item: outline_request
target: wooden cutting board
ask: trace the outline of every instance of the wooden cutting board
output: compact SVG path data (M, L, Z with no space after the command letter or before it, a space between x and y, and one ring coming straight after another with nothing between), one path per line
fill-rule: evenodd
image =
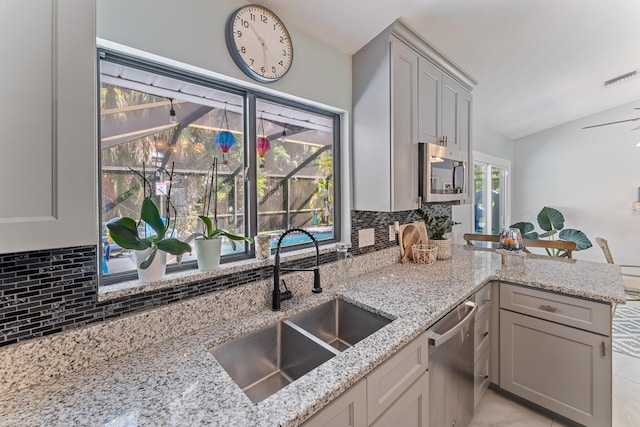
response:
M413 257L412 252L412 246L415 244L427 244L428 242L426 227L423 221L416 221L416 222L400 225L398 237L401 253L401 262L404 263L412 261Z

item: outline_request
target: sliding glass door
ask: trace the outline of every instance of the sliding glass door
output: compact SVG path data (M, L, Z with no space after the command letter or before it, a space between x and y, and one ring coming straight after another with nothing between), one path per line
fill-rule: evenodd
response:
M499 234L502 228L510 225L510 161L474 152L474 208L473 212L474 220L474 233L483 234Z

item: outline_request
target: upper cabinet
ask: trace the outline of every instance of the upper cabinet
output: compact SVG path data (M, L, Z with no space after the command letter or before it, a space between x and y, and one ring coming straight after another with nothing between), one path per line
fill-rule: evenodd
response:
M354 209L370 211L400 211L416 209L420 206L418 144L424 142L439 144L446 140L448 149L458 152L463 151L467 157L470 150L471 120L471 90L476 83L400 21L396 21L353 56L353 159Z
M96 182L97 178L95 0L29 0L5 0L0 18L0 55L7 61L0 70L3 99L0 109L0 126L3 130L4 155L0 157L0 175L3 184L0 188L0 253L6 253L94 244L98 241Z

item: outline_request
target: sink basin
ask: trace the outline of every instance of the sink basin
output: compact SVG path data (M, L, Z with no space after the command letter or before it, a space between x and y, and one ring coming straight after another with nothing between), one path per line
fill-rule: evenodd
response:
M335 299L307 310L289 318L288 321L304 329L340 351L343 351L377 331L392 321L391 319L364 309L341 299Z
M284 322L279 322L273 325L258 331L214 347L210 351L231 377L253 403L257 403L313 369L333 357L335 353Z

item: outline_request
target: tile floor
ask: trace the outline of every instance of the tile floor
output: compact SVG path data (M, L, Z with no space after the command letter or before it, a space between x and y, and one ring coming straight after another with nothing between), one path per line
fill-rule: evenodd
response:
M631 357L621 353L613 352L613 427L640 427L640 358ZM476 409L476 413L468 427L557 427L566 425L532 409L515 402L488 389Z

